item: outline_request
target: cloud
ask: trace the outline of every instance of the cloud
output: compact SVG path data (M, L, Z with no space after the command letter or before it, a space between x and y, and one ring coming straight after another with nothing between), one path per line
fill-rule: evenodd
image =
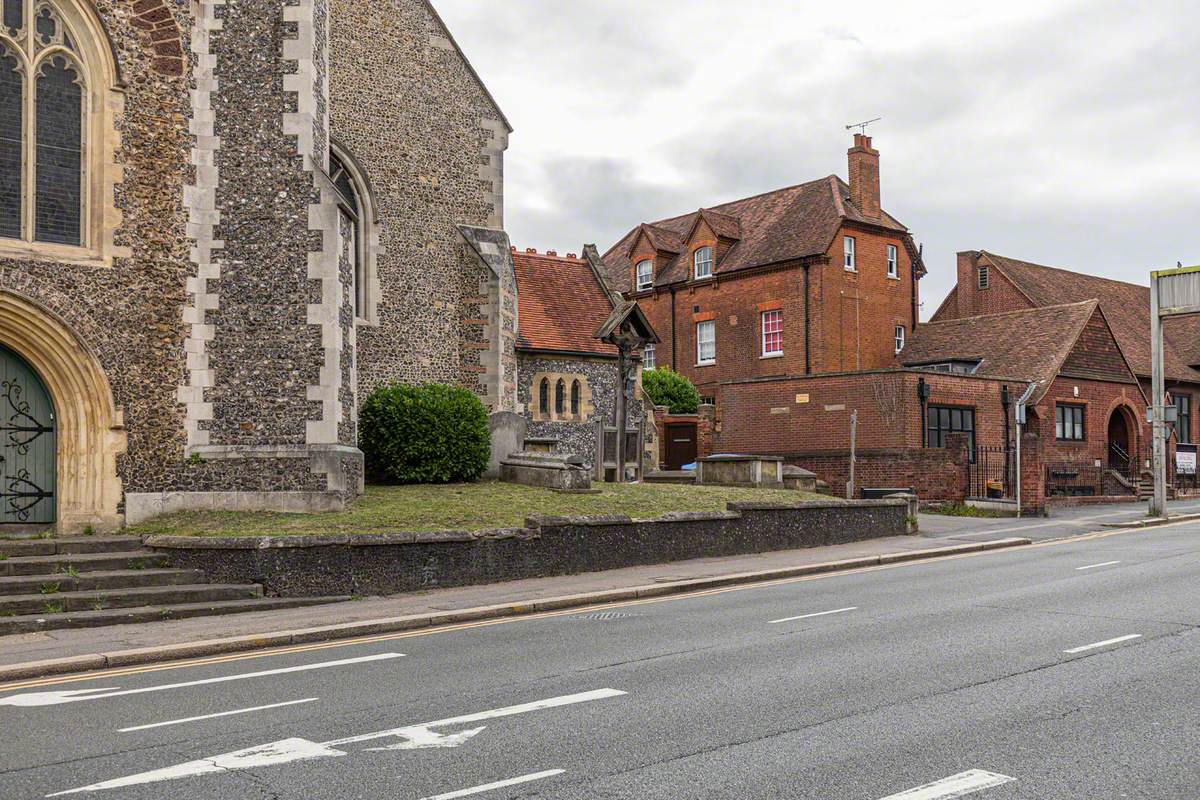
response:
M605 248L636 224L845 170L846 123L883 115L871 131L882 154L884 205L925 244L930 275L921 287L930 313L953 282L956 250L978 248L1143 283L1150 267L1200 262L1194 230L1200 211L1200 117L1194 106L1200 80L1200 7L1184 0L1096 3L1089 0L923 0L900 4L861 0L851 21L835 3L741 0L732 14L728 2L600 0L552 3L533 0L434 0L516 126L507 159L507 227L519 245L575 250L584 239Z

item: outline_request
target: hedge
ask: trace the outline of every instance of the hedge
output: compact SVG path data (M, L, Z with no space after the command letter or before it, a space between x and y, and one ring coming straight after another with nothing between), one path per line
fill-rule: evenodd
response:
M364 454L367 479L373 483L390 484L447 483L474 481L485 471L490 455L490 436L487 411L477 396L466 389L438 384L415 386L393 383L375 389L362 406L359 425L360 447Z
M700 398L697 389L687 378L666 368L643 370L642 378L643 387L656 406L668 406L671 414L692 414L697 412Z

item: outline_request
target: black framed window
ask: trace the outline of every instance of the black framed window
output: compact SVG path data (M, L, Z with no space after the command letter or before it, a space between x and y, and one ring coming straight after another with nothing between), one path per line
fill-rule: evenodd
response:
M557 383L555 389L555 413L560 416L565 414L566 392L565 382L561 379Z
M930 405L927 410L927 446L931 448L945 448L947 435L951 433L962 433L967 435L969 452L973 455L975 451L975 409L957 407Z
M550 411L550 402L549 398L550 388L550 384L549 379L543 378L540 384L539 393L539 412L543 415L549 415Z
M1086 436L1085 423L1085 406L1060 404L1056 408L1056 439L1063 441L1084 441Z
M1191 403L1191 395L1173 395L1173 399L1178 415L1178 419L1175 424L1178 443L1192 443L1191 430L1191 415L1190 411Z
M571 389L571 415L576 416L580 415L581 397L581 385L579 380L574 380Z

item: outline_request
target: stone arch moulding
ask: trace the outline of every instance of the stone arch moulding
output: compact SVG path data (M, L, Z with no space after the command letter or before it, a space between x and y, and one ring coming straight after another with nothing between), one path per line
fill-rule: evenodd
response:
M116 408L108 381L97 359L56 315L29 300L7 291L0 291L0 342L24 358L38 373L50 394L57 417L58 452L57 456L58 528L60 532L77 532L89 526L99 530L111 530L121 527L124 517L119 511L122 499L122 485L116 469L117 456L126 450L126 439L121 412Z

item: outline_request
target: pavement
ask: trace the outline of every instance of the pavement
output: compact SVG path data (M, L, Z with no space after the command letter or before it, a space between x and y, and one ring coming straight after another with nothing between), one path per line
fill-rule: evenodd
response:
M185 665L165 664L0 685L0 729L8 734L0 759L0 796L8 799L80 795L127 798L415 798L517 798L797 798L862 800L1168 798L1195 797L1200 655L1200 521L1142 530L1119 530L1022 547L613 604L600 609L572 610L215 658ZM973 529L973 520L961 535L1009 535Z
M308 607L82 629L68 629L0 637L0 680L227 652L320 639L331 639L420 626L444 622L527 613L551 606L579 606L614 599L614 595L633 588L656 587L655 592L701 588L729 576L746 576L743 582L773 577L754 573L795 570L829 564L1016 538L1045 541L1097 531L1107 524L1146 519L1145 503L1056 509L1052 518L970 518L920 514L920 536L891 537L841 545L729 557L700 559L610 571L455 588ZM1172 515L1200 512L1200 499L1169 504Z

